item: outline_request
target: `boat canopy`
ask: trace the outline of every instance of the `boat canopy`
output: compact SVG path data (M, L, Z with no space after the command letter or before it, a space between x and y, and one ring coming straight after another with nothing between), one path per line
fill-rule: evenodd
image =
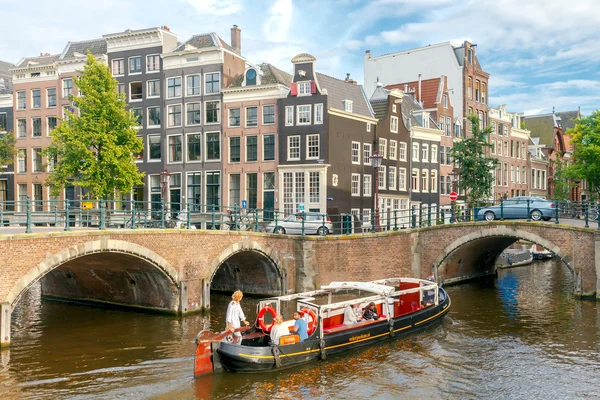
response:
M390 295L396 291L396 287L388 286L371 282L331 282L329 285L321 286L321 289L326 290L336 290L353 289L365 291L377 294L386 296Z

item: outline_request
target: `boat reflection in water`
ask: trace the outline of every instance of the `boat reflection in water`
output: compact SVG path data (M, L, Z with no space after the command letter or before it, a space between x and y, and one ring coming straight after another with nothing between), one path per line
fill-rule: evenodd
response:
M239 339L233 339L225 332L219 334L204 330L198 334L194 376L198 376L223 369L234 372L258 372L295 366L325 359L330 355L395 337L407 335L438 323L450 310L450 299L446 292L432 281L409 278L392 278L370 282L333 282L319 290L271 298L260 301L257 320L252 328L238 328L243 334ZM282 336L277 343L271 343L269 335L275 317L290 307L308 320L308 338L302 342L297 334ZM359 303L361 309L373 302L378 318L349 324L344 322L344 312L346 308ZM283 323L290 327L295 323L292 319Z

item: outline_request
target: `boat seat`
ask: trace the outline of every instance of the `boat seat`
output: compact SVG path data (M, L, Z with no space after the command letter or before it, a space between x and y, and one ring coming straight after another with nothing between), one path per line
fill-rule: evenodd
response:
M339 332L358 328L388 320L386 316L382 316L377 320L361 321L351 325L345 325L343 324L329 327L323 330L325 334L330 334Z

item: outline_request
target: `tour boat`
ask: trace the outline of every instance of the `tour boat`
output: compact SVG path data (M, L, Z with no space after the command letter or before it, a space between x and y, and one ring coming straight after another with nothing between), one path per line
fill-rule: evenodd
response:
M538 245L534 244L533 244L530 251L531 251L533 258L537 260L550 259L554 257L554 253Z
M410 278L392 278L367 282L332 282L318 290L264 299L258 303L258 317L253 327L237 329L242 333L241 339L229 336L229 332L215 333L205 330L198 333L194 376L223 370L247 373L290 367L325 359L331 355L396 337L404 336L427 328L440 322L450 309L451 301L447 293L433 281ZM298 334L283 335L277 343L271 344L269 333L274 323L275 317L283 312L285 323L290 329L295 322L291 317L297 309L308 322L308 338L300 343ZM359 304L361 309L374 302L380 319L344 324L344 312L347 306Z
M507 249L499 256L497 266L499 268L508 268L531 264L533 261L533 255L529 249Z

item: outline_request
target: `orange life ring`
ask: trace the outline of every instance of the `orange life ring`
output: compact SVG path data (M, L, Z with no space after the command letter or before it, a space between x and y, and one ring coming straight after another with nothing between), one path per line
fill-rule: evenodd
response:
M317 326L317 317L315 313L312 309L307 308L303 308L300 312L300 313L303 318L305 314L308 313L311 318L311 320L308 324L307 333L307 335L311 335L315 330Z
M277 313L275 309L269 305L266 305L268 306L262 308L259 313L258 316L258 320L260 327L263 331L267 333L270 332L275 322L275 318L277 317ZM273 322L268 326L267 327L264 321L264 314L268 312L272 316Z

